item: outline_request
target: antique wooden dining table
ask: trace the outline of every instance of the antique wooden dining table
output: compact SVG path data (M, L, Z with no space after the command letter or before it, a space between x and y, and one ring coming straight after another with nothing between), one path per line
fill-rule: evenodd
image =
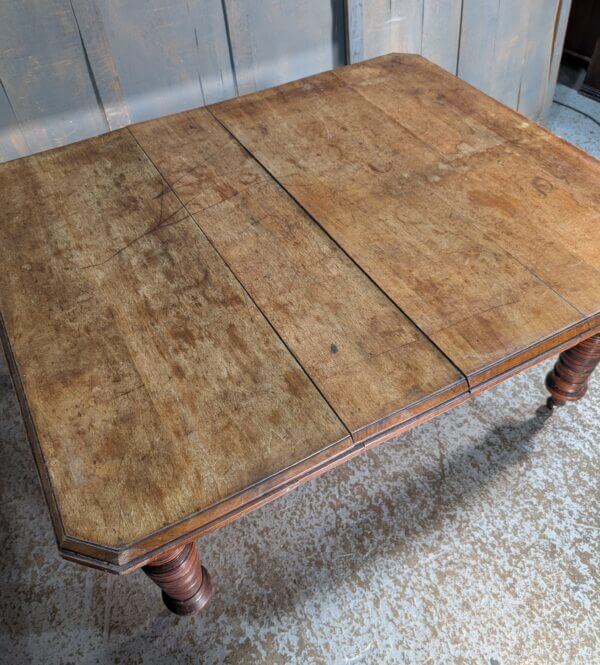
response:
M419 56L393 54L214 105L147 122L0 166L0 302L2 342L63 558L119 574L141 568L162 590L165 604L177 614L197 613L211 596L211 579L200 563L195 540L397 434L447 410L553 354L562 354L546 381L550 407L581 398L600 355L600 162Z

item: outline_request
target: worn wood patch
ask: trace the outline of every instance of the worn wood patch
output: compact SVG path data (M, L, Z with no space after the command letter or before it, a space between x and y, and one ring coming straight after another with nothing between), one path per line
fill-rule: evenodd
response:
M4 269L0 275L0 308L37 434L37 443L48 472L66 536L118 548L208 507L327 448L335 455L352 444L344 427L130 135L122 132L8 164L0 170L0 186L6 194L0 217L0 246Z
M118 572L135 568L163 550L226 523L394 435L447 410L474 394L600 330L599 162L420 57L392 55L199 110L194 110L1 166L0 187L6 194L0 212L0 331L55 524L59 545L64 556Z
M380 61L319 76L214 107L214 113L403 310L423 329L474 383L489 379L529 353L532 345L543 344L558 331L586 323L586 317L600 310L597 289L597 248L586 251L583 238L597 232L597 209L544 177L546 170L527 154L512 155L499 133L464 119L443 101L445 73L436 81L430 110L410 95L399 95L394 82L404 85L411 69L424 88L432 65L417 57L390 56ZM556 255L561 242L553 236L560 219L571 218L569 229L578 235ZM501 125L503 113L512 124L512 113L495 104ZM556 138L552 144L557 161L563 144ZM429 133L420 131L422 124L431 124Z
M132 132L214 245L357 440L361 440L404 421L467 390L464 377L278 185L206 110L198 110L134 126Z

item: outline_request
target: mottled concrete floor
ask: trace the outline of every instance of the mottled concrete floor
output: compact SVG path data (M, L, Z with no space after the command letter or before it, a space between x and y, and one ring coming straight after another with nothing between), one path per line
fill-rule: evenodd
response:
M52 531L5 364L0 359L0 525L1 531L0 662L17 665L21 663L369 663L593 664L598 662L600 605L598 580L600 371L583 401L548 414L542 379L552 363L539 365L444 415L409 432L242 519L200 540L201 555L216 585L213 600L200 617L180 620L163 609L156 588L140 573L118 578L61 561L56 552ZM568 109L556 108L548 118L566 135ZM576 121L582 137L589 142L591 127Z
M593 118L600 124L600 103L587 97L582 96L576 90L562 84L558 84L555 93L555 100L550 109L545 124L552 132L570 141L600 159L600 126L595 124L589 117ZM588 116L584 115L573 110L574 107ZM563 104L573 107L569 108Z

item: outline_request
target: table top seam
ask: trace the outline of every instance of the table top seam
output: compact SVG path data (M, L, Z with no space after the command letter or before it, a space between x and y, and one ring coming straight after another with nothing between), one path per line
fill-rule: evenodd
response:
M461 369L431 338L390 296L371 276L346 250L319 221L315 216L310 213L306 208L272 172L236 135L228 126L224 124L218 116L213 113L211 106L207 106L206 109L211 115L224 129L259 166L268 174L308 217L329 239L340 251L369 281L379 292L383 293L392 306L404 316L415 328L451 365L461 376L468 386L468 377Z
M159 167L148 154L137 138L134 133L127 128L129 132L136 144L155 169L183 208L193 221L195 226L208 242L219 257L227 269L233 276L236 281L264 319L307 378L328 406L337 419L343 427L349 437L353 437L350 429L324 394L321 389L278 331L243 283L214 243L203 230L192 213L176 191L171 186L169 182Z

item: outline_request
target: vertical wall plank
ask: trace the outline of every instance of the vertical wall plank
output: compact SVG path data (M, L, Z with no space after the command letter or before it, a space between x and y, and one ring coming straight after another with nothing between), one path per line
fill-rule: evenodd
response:
M240 95L343 65L345 58L343 0L224 0L231 41L236 79Z
M394 51L419 53L499 100L537 119L549 106L556 81L571 0L346 0L349 62L356 62Z
M391 21L392 16L391 9L391 4L392 0L363 0L362 23L363 59L368 59L394 51L392 40Z
M106 0L94 3L99 12L112 53L122 95L126 101L130 122L137 122L185 108L202 105L204 101L199 78L192 58L194 34L189 14L184 2L166 3L156 0Z
M203 92L206 105L230 98L238 94L237 86L233 69L233 64L223 3L215 0L187 0L188 6L192 6L191 14L193 19L196 51L196 60L202 82Z
M494 55L490 67L494 73L491 83L491 95L496 99L513 108L517 108L521 87L521 73L524 66L527 30L529 24L530 2L521 0L501 0L494 38Z
M113 130L128 125L131 121L128 108L123 96L117 69L105 28L102 13L96 0L71 0L73 8L97 91L104 109L109 128Z
M457 69L462 7L462 0L424 0L423 15L422 44L421 54L428 59L455 74Z
M346 44L347 64L357 63L366 59L364 54L365 50L364 40L363 3L370 0L345 0L346 30Z
M29 154L30 150L26 142L3 85L0 80L0 162L8 161Z
M494 56L496 24L500 10L501 0L463 0L461 32L457 74L474 86L487 92L491 92L491 79L493 72L491 65Z
M346 7L348 26L348 34L351 42L349 46L350 62L357 62L392 52L420 53L422 48L424 8L426 0L346 0Z
M390 25L391 34L390 37L393 51L404 53L421 53L423 41L423 20L424 4L425 0L391 0L390 4L391 8Z
M570 0L477 0L464 0L461 33L458 74L462 78L499 100L533 118L540 118L550 102L547 97L553 94L558 71L570 5Z
M136 122L263 88L341 65L346 60L356 62L394 51L420 53L530 117L539 118L552 102L571 0L322 0L23 0L0 3L0 161L75 141Z
M109 91L107 96L123 101L120 108L126 107L129 121L135 122L225 99L236 94L227 39L227 32L221 3L213 0L106 0L87 0L77 4L77 8L85 8L86 3L93 5L82 18L86 28L84 35L89 36L90 52L101 59L97 71L100 92ZM105 37L98 39L99 28L90 22L95 12L99 16ZM117 81L119 88L118 95L111 88Z
M357 62L391 52L419 53L454 73L456 72L461 19L462 0L346 0L350 62Z
M558 2L554 0L529 0L530 11L527 29L525 55L522 69L520 73L520 91L517 108L521 112L530 117L538 117L543 111L547 88L549 84L550 69L552 58L556 12Z
M0 2L0 78L29 149L35 152L105 132L108 127L91 79L81 38L69 0L20 0L16 2Z
M554 34L550 67L546 89L544 102L539 115L542 117L546 114L551 106L555 90L558 74L566 33L571 6L571 0L558 0L556 5Z
M509 106L516 108L518 102L522 70L525 56L526 38L530 5L522 0L464 0L458 72L460 77Z

